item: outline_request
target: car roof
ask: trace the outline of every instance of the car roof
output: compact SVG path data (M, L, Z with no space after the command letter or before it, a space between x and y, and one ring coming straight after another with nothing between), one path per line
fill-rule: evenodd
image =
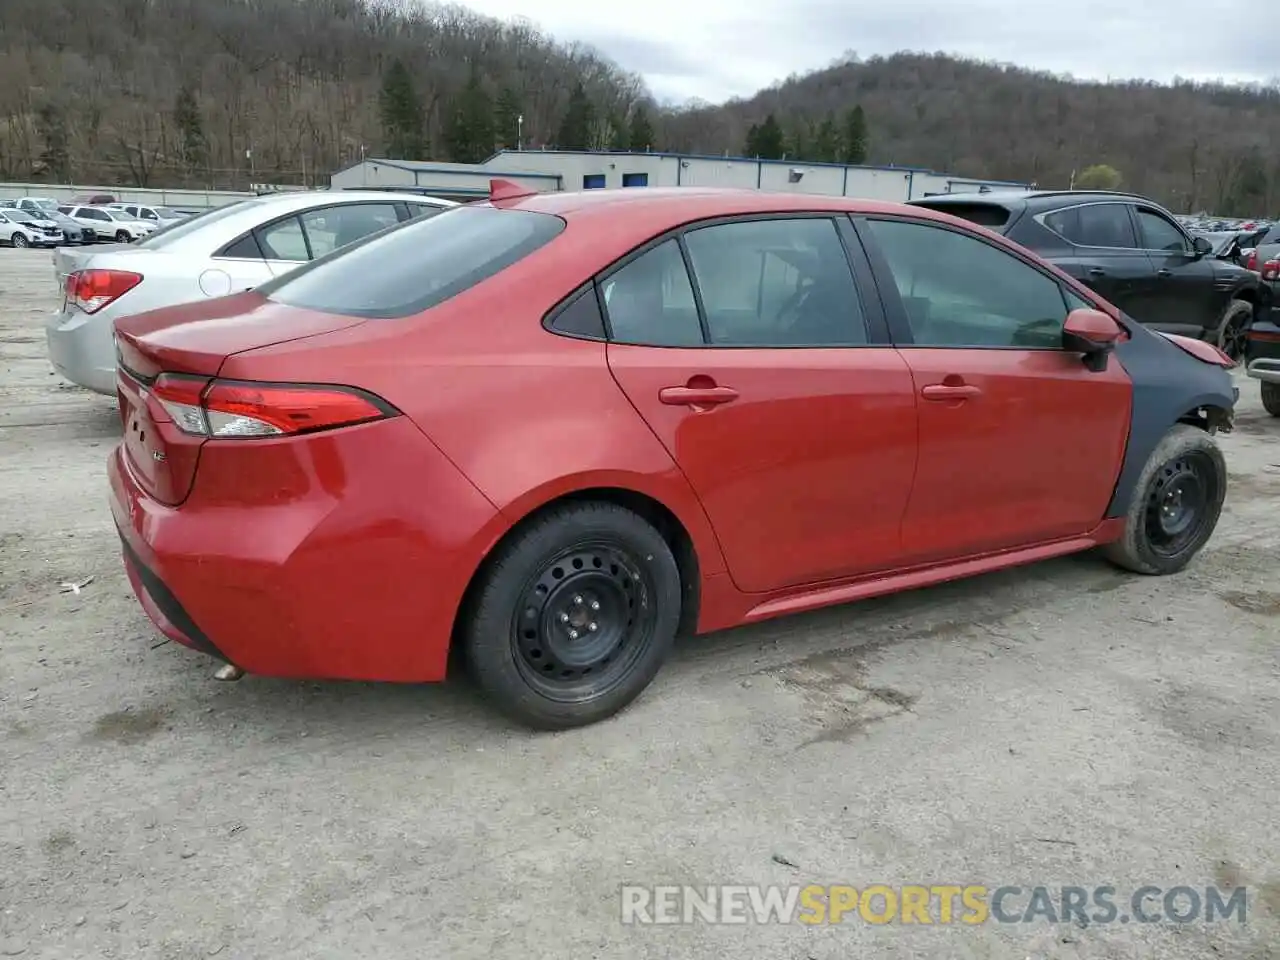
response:
M1002 190L996 191L941 194L908 201L912 205L935 204L940 207L951 204L968 204L979 203L999 205L1007 207L1030 206L1045 208L1095 201L1103 202L1112 201L1134 202L1160 207L1159 203L1139 194L1121 191L1089 190Z
M550 214L571 221L614 220L624 215L640 229L651 224L657 232L697 220L756 214L817 212L874 214L885 213L907 214L919 218L956 222L953 218L922 207L909 207L904 204L860 198L733 188L687 187L656 187L535 193L509 199L485 201L478 205Z

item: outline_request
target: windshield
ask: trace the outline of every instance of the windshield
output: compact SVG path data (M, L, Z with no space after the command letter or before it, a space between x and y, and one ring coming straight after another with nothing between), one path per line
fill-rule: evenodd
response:
M182 214L170 208L161 206L152 208L158 217L165 219L173 219L182 218Z
M548 214L461 205L432 216L420 217L387 228L257 288L258 292L287 305L350 316L383 319L403 318L426 310L484 281L551 241L564 230L564 221Z
M35 221L35 218L30 214L24 211L15 209L6 209L6 214L14 221L30 223Z
M208 225L237 214L245 210L247 205L257 203L252 199L246 199L210 209L181 219L173 224L157 231L142 240L134 242L133 246L151 249L161 249L174 242L185 238L190 234Z

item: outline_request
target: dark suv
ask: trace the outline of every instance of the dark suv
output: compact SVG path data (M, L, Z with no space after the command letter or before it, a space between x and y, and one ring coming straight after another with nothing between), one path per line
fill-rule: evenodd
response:
M1246 332L1256 318L1265 316L1270 310L1270 289L1260 281L1259 275L1214 254L1212 244L1205 238L1192 238L1168 211L1144 197L1121 193L1085 191L1022 191L937 195L910 202L964 218L1002 234L1028 248L1086 284L1137 321L1158 331L1186 335L1214 343L1236 360L1243 356Z

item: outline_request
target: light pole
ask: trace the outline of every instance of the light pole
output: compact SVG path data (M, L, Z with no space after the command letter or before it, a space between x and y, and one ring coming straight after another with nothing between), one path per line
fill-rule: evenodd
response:
M523 114L519 114L517 117L517 150L522 152L522 145L523 137L522 133L523 125Z

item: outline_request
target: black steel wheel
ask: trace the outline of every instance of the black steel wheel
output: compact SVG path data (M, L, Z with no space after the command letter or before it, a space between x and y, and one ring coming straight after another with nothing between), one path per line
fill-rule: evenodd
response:
M1104 548L1107 557L1118 565L1138 573L1157 575L1173 573L1184 568L1211 537L1220 516L1226 493L1226 464L1217 443L1205 430L1186 424L1177 424L1166 434L1152 452L1131 494L1122 537Z
M1175 558L1198 539L1206 522L1210 520L1210 507L1215 501L1219 481L1213 460L1202 451L1191 451L1165 464L1157 473L1147 493L1145 521L1146 527L1145 535L1153 552L1162 557Z
M607 693L626 677L653 639L655 616L653 579L624 544L602 541L580 544L549 561L528 581L512 621L512 637L518 664L527 682L549 699L572 703Z
M669 545L655 528L634 512L610 503L572 503L554 508L510 536L483 573L465 616L466 660L478 683L500 709L530 727L558 730L596 722L624 708L648 685L669 653L680 618L682 591L680 572Z

